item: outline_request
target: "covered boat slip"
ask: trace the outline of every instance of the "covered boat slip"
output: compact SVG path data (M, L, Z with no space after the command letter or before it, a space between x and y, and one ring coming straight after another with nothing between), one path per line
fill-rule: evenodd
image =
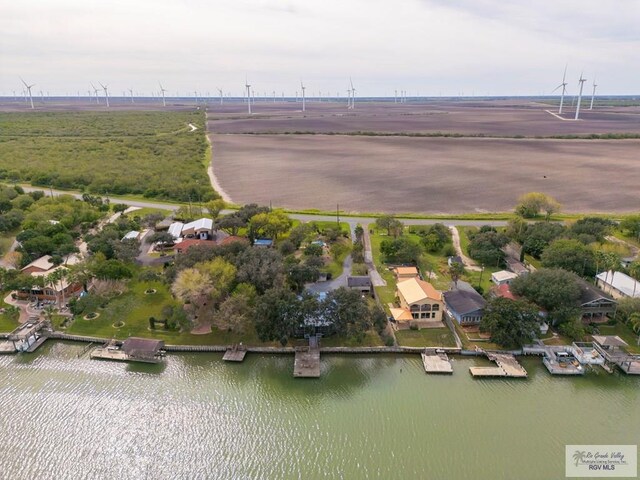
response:
M114 340L103 346L95 349L90 353L90 358L132 362L153 363L158 363L162 361L165 353L163 349L165 341L134 337L130 337L120 345Z

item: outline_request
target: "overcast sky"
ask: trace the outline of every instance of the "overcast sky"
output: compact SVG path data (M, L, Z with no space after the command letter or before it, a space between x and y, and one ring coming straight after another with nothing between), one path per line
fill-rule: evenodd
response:
M309 0L57 0L0 0L0 95L22 90L19 76L51 95L87 91L91 82L104 82L116 96L129 87L142 94L157 91L159 80L171 95L222 90L240 96L246 73L257 95L275 90L292 96L303 78L310 96L319 92L344 95L351 75L359 96L392 95L394 90L406 89L409 95L546 95L560 83L566 62L568 66L569 93L574 92L582 69L590 87L595 76L602 94L640 94L640 0Z

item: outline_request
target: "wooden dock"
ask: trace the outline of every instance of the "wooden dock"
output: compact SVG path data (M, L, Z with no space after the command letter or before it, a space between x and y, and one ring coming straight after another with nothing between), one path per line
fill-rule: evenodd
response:
M38 339L25 350L26 353L32 353L36 351L43 343L48 340L48 337L42 336L41 335Z
M306 347L298 347L295 351L294 370L293 377L306 378L320 378L320 352L318 348Z
M504 354L485 352L486 356L490 361L495 362L497 366L493 367L470 367L469 370L473 377L499 377L522 378L527 378L527 371L520 365L512 354Z
M7 341L3 341L5 342L0 342L0 354L13 354L17 352L17 351L13 343L14 342Z
M241 345L235 345L227 349L223 357L223 361L236 362L242 362L245 357L247 352L246 348Z
M451 363L446 353L437 351L434 349L426 349L422 354L423 365L426 373L443 374L453 374L453 369Z

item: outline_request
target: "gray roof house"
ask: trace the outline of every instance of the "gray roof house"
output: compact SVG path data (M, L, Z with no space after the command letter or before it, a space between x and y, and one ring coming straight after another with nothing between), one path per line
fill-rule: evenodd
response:
M483 316L486 303L485 299L478 293L474 290L465 288L462 289L458 288L443 293L444 302L446 311L461 325L475 325L479 324Z

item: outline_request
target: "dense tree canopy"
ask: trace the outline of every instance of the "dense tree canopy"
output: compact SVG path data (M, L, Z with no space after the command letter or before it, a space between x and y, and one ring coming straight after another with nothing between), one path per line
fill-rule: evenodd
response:
M499 265L503 260L505 255L502 249L508 242L506 235L499 233L493 230L479 232L474 234L470 234L470 242L468 248L469 256L484 265Z
M596 274L596 265L594 253L590 247L586 246L578 240L566 239L558 239L549 245L542 254L541 259L543 266L549 268L561 268L575 273L581 276L586 276L591 277Z
M422 246L412 239L408 237L400 237L395 239L386 239L381 242L380 250L384 261L388 263L417 263L422 253Z
M511 285L512 292L523 297L545 309L549 314L554 323L562 323L575 317L579 313L578 305L581 294L581 288L575 274L561 269L540 269L527 275L516 278Z
M540 319L537 307L525 301L508 299L498 297L489 300L485 308L485 312L480 325L480 331L490 333L492 342L508 348L518 348L525 344L529 343L536 337L539 332Z

